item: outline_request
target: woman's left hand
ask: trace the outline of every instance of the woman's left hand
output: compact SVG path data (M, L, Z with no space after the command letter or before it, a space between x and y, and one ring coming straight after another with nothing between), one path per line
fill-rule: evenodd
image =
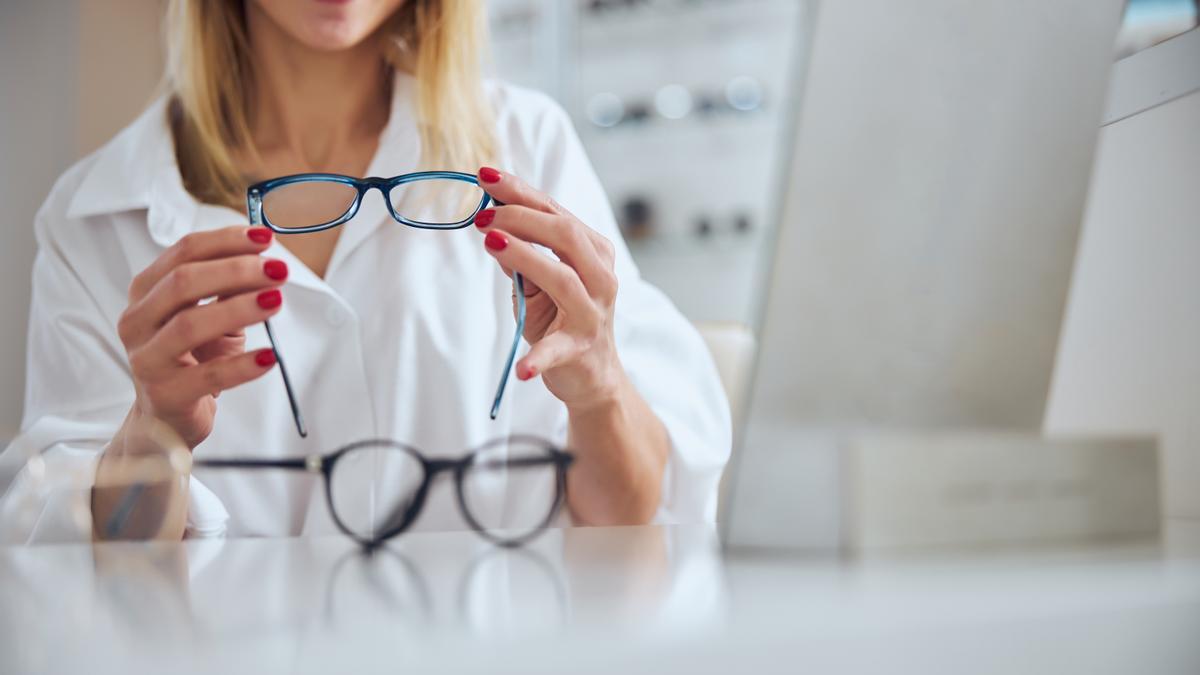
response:
M614 268L614 247L612 242L587 226L548 196L532 188L513 175L485 167L478 172L479 183L501 206L480 211L474 222L485 234L485 247L511 278L513 270L523 276L527 307L524 337L533 347L516 365L517 378L525 381L541 374L548 389L572 411L582 412L617 400L627 383L615 346L613 319L618 283ZM558 261L535 248L534 244L545 246L556 254Z

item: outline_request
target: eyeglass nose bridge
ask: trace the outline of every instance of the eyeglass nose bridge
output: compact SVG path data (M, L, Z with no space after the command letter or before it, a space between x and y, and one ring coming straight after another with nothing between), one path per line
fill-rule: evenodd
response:
M374 189L379 191L385 207L393 219L400 223L407 224L406 220L397 212L391 201L390 191L397 185L394 179L389 179L375 176L358 179L355 186L359 192L355 201L347 213L340 218L338 224L346 222L355 216L368 192Z
M368 192L374 189L379 191L385 207L393 219L400 220L390 201L390 190L394 187L388 179L373 176L355 180L352 184L357 192L356 197L345 213L331 223L324 224L326 228L342 225L355 217L359 211Z
M360 192L364 194L372 188L380 190L380 192L386 194L391 188L391 181L381 177L373 176L364 178L359 181Z
M358 191L358 198L353 210L357 211L358 206L367 193L374 189L379 191L385 202L390 201L390 191L393 186L389 180L381 177L372 176L358 180L355 185Z

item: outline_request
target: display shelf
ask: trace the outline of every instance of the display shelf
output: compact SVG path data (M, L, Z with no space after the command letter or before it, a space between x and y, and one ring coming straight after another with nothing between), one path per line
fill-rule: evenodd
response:
M631 251L646 278L663 289L691 319L749 322L765 245L775 233L770 218L779 159L778 140L792 82L790 68L800 40L804 0L578 0L491 0L490 7L499 76L547 91L567 109L619 219L626 225L645 222L640 238L627 231Z
M745 236L722 234L701 240L673 237L630 242L631 252L643 278L667 294L685 316L694 321L720 321L753 325L754 314L757 310L756 289L761 280L759 264L763 242L761 236Z

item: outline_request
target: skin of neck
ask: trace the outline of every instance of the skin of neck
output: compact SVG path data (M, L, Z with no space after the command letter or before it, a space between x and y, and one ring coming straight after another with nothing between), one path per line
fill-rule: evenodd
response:
M354 147L366 140L376 139L387 121L390 109L390 70L385 61L383 36L376 34L347 49L331 51L313 49L290 36L253 3L247 3L247 26L255 79L250 125L259 153L307 170L317 170L332 163L340 148Z

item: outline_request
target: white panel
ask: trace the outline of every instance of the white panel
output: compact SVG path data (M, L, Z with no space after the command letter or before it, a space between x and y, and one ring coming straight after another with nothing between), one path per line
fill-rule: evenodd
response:
M820 4L814 42L762 332L762 347L743 456L746 471L735 479L731 538L736 543L812 543L811 533L793 525L807 491L828 491L809 476L772 470L788 449L774 440L782 428L1040 428L1121 8L1122 0L973 0L842 0ZM737 500L745 493L759 494L760 508L742 510ZM738 531L752 522L762 536L739 538Z
M1163 453L1164 507L1167 516L1200 518L1200 218L1197 195L1200 185L1200 95L1199 91L1103 128L1087 211L1046 419L1047 431L1146 432L1159 434Z
M76 131L78 6L74 0L53 0L42 2L0 2L0 202L5 216L0 224L0 324L0 438L16 436L22 412L26 337L31 267L35 249L33 218L55 179L75 157Z
M877 548L979 544L1028 541L1063 541L1113 537L1151 536L1159 532L1159 460L1155 441L1145 438L1041 438L1035 433L976 434L957 432L856 438L847 447L845 545L854 550Z
M1141 112L1163 103L1186 95L1200 89L1200 29L1193 29L1156 46L1146 49L1120 61L1114 66L1108 99L1105 123L1110 123Z

